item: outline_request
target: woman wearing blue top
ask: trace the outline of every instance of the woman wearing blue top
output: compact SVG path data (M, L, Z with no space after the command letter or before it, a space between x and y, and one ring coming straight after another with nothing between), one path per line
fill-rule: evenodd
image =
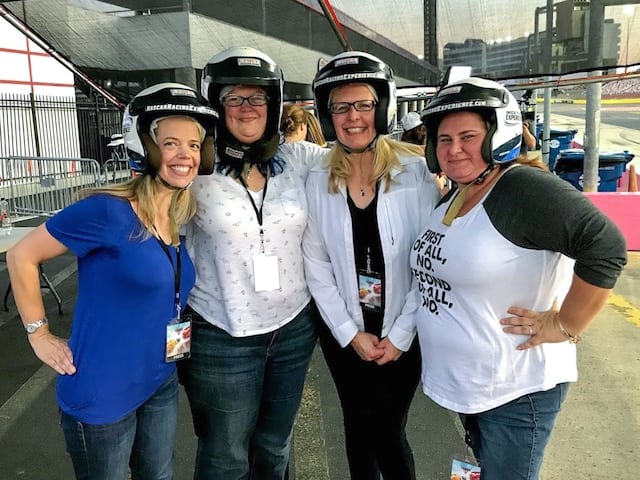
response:
M188 355L190 324L180 312L195 281L194 267L178 236L179 228L195 213L195 201L188 188L197 174L211 174L214 160L212 135L217 114L196 91L183 85L164 83L144 90L134 98L125 111L123 124L124 138L131 159L141 167L142 174L122 184L88 191L83 199L65 209L32 232L7 253L7 262L16 302L34 352L45 363L58 372L57 397L61 413L61 423L77 479L105 480L125 477L129 467L133 479L173 479L173 454L176 426L178 391L175 361ZM69 342L50 333L39 286L38 264L71 250L78 258L78 295Z

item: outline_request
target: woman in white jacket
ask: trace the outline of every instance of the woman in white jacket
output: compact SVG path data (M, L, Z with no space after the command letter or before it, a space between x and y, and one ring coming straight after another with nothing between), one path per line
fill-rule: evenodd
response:
M415 470L412 453L405 432L408 410L419 380L420 357L412 315L420 305L419 295L411 291L411 276L408 263L411 244L440 197L438 191L427 170L420 148L386 138L395 115L395 82L390 68L376 57L362 52L347 52L332 58L313 80L315 101L325 137L336 142L323 165L311 170L307 181L308 223L303 242L303 248L308 285L324 321L320 327L320 343L339 395L343 411L347 454L352 479L378 479L381 473L385 479L415 479Z

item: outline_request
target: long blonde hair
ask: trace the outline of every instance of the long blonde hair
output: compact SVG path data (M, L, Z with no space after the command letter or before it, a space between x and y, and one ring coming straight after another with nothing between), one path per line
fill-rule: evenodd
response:
M140 231L134 232L132 238L138 238L145 240L150 237L154 229L157 207L155 199L160 188L164 188L158 176L153 176L148 173L134 178L126 182L109 186L92 188L81 191L78 196L84 198L95 195L104 194L137 203L137 215L142 225ZM180 226L185 224L196 214L196 200L190 188L175 189L172 194L168 213L171 244L176 247L180 244L179 235Z
M389 189L391 181L391 173L393 169L404 170L398 158L401 155L423 157L423 151L420 146L394 140L383 135L379 135L373 149L374 157L372 174L376 181L384 180L386 186L385 192ZM328 156L329 178L329 193L337 193L341 187L345 186L351 173L351 165L348 155L342 147L336 144L331 150ZM362 154L353 154L354 155L364 155Z

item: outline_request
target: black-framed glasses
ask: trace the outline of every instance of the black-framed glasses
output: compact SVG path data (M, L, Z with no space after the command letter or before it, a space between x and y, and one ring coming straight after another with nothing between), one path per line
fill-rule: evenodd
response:
M373 100L358 100L354 102L334 102L329 104L329 109L332 114L344 114L348 112L352 106L356 111L361 112L365 112L373 110L376 106L377 102Z
M262 106L266 105L269 99L268 95L256 93L247 97L242 96L233 94L224 96L222 99L223 106L228 107L238 107L242 105L245 101L254 106Z

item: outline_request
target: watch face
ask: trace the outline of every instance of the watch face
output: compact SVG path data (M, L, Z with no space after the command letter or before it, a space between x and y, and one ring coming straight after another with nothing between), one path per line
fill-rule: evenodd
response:
M29 324L28 323L25 327L26 331L30 334L35 332L36 330L42 326L47 323L46 319L43 319L36 322Z

